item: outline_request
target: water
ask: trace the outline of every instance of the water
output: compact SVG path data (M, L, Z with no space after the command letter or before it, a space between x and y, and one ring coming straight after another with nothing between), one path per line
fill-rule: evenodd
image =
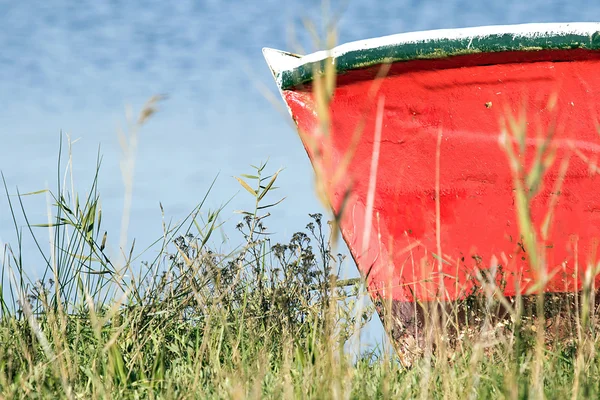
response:
M4 0L1 5L0 66L0 167L12 192L17 185L22 193L55 186L58 143L61 130L80 140L74 146L75 180L80 190L85 190L92 176L99 145L104 158L100 184L109 248L116 252L123 200L123 184L119 168L120 152L115 129L125 123L125 105L130 104L137 110L149 96L165 92L169 98L141 133L137 156L130 238L135 237L140 250L161 235L160 201L168 218L181 219L200 201L216 174L221 174L207 205L216 208L235 195L224 214L228 220L225 231L235 242L237 216L231 210L252 207L252 201L232 176L252 172L249 166L268 159L271 172L283 166L279 194L288 198L274 212L269 225L278 240L284 240L307 224L309 212L324 212L314 195L311 166L287 115L282 113L265 96L264 90L276 95L274 83L260 51L263 46L295 51L291 37L310 52L316 49L301 22L305 17L322 26L322 9L319 1L192 1L162 2L88 1L49 1L35 5ZM584 1L513 0L477 2L463 0L435 1L406 1L332 2L332 15L340 11L339 43L414 30L514 23L590 21L599 20L600 2L590 5ZM5 196L0 196L0 240L13 243L15 235ZM32 222L46 222L45 198L38 196L25 199ZM33 278L41 269L33 257L27 266ZM372 331L380 335L380 324L374 320ZM347 275L355 275L353 264L348 264Z

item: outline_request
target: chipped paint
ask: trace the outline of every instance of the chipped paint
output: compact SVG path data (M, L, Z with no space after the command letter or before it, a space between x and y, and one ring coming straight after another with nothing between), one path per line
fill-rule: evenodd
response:
M350 70L386 63L423 59L433 59L485 52L559 50L583 48L593 50L600 50L600 23L544 23L534 24L488 26L458 29L447 29L405 33L343 44L327 51L321 51L300 57L289 53L281 52L274 57L276 50L264 48L265 56L280 89L288 89L299 84L310 82L316 74L324 74L324 63L328 59L335 63L337 73L343 73Z

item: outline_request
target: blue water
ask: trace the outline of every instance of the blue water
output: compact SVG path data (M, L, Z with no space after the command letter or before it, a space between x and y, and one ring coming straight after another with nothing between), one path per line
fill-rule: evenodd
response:
M29 192L55 186L58 143L61 130L79 140L74 146L75 183L84 191L93 173L99 145L104 158L100 184L105 227L109 230L109 248L116 252L123 200L123 184L119 167L120 153L116 128L125 125L125 105L132 105L136 111L151 94L166 93L169 98L141 132L137 155L130 239L136 237L139 250L161 236L162 223L159 202L163 204L167 218L180 219L198 203L217 174L221 174L207 206L214 208L235 196L223 215L227 220L224 231L234 242L237 238L233 228L239 219L231 210L252 207L252 201L231 176L252 172L249 166L268 159L271 172L283 166L279 194L288 198L273 213L269 225L277 240L284 240L308 223L308 212L324 212L314 195L311 166L287 115L280 112L280 98L274 105L263 92L278 95L260 49L264 46L299 52L298 45L306 51L318 50L302 22L308 18L322 33L323 9L319 1L159 1L78 1L14 2L0 1L0 167L11 191ZM339 43L408 31L510 23L592 21L600 20L600 3L581 1L516 0L492 1L332 1L329 15L339 16ZM5 196L0 196L0 241L14 243L15 235ZM24 200L33 223L46 221L45 197L35 196ZM41 268L33 256L27 267L34 278ZM375 319L370 330L380 338L380 324ZM346 274L355 275L354 266L348 262Z

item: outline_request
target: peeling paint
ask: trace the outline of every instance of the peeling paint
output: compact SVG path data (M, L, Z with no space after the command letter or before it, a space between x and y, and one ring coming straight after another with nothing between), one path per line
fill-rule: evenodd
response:
M498 26L489 26L459 29L450 29L405 33L343 44L328 51L321 51L301 57L289 55L293 62L285 62L275 67L270 61L270 67L274 72L278 86L283 90L312 81L315 75L324 74L324 62L328 59L335 63L338 75L350 70L369 67L380 64L421 59L436 59L478 53L513 51L531 51L581 49L600 50L600 23L571 23L563 24L547 23Z

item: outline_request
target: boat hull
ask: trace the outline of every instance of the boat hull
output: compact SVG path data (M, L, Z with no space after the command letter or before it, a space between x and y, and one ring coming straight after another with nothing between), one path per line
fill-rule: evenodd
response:
M435 226L440 226L443 282L448 300L460 298L472 291L478 270L491 268L492 258L504 273L504 293L508 296L526 292L536 280L521 239L515 206L515 183L508 159L499 141L502 120L508 111L515 115L525 106L530 137L527 145L529 154L534 154L540 142L534 139L538 132L545 135L555 124L557 131L554 137L557 159L547 172L541 192L532 200L531 213L534 224L540 226L547 214L559 179L560 160L571 156L553 212L554 223L546 243L547 271L551 276L546 291L572 291L581 286L581 277L574 277L577 260L582 272L600 235L600 180L585 160L572 154L574 149L593 160L600 151L600 139L593 116L598 114L600 93L600 53L584 51L570 57L568 62L546 61L525 62L522 54L511 55L518 61L487 65L473 65L491 62L480 55L456 59L407 62L393 67L381 83L376 96L367 96L379 67L348 73L339 81L330 104L330 139L318 135L319 119L315 111L315 95L311 87L284 91L283 96L306 140L320 141L320 148L331 142L331 168L322 172L331 185L337 169L351 147L357 126L364 126L343 180L331 188L329 199L335 211L340 213L343 195L351 188L351 194L342 217L341 231L359 268L368 279L369 288L379 296L391 282L391 298L402 301L431 300L439 296L439 259ZM362 244L374 144L378 98L385 98L374 200L371 233L368 244ZM542 58L555 59L566 55L549 52ZM309 155L314 161L316 148L306 145ZM439 194L439 215L435 212Z
M519 49L404 60L346 69L336 77L335 89L327 105L325 128L323 124L322 93L311 80L286 86L279 81L281 92L317 174L324 180L328 200L341 221L341 232L374 300L391 300L394 316L407 324L415 319L418 303L461 300L482 289L484 278L508 298L540 292L571 293L581 291L587 269L598 262L596 247L600 238L600 181L595 164L600 152L599 116L600 96L600 52L594 48ZM536 237L537 266L532 264L519 215L514 163L530 168L549 134L554 162L547 164L538 190L532 195L526 213ZM527 136L513 161L505 148L510 124L510 115L522 123ZM594 274L593 281L599 285L600 276Z

